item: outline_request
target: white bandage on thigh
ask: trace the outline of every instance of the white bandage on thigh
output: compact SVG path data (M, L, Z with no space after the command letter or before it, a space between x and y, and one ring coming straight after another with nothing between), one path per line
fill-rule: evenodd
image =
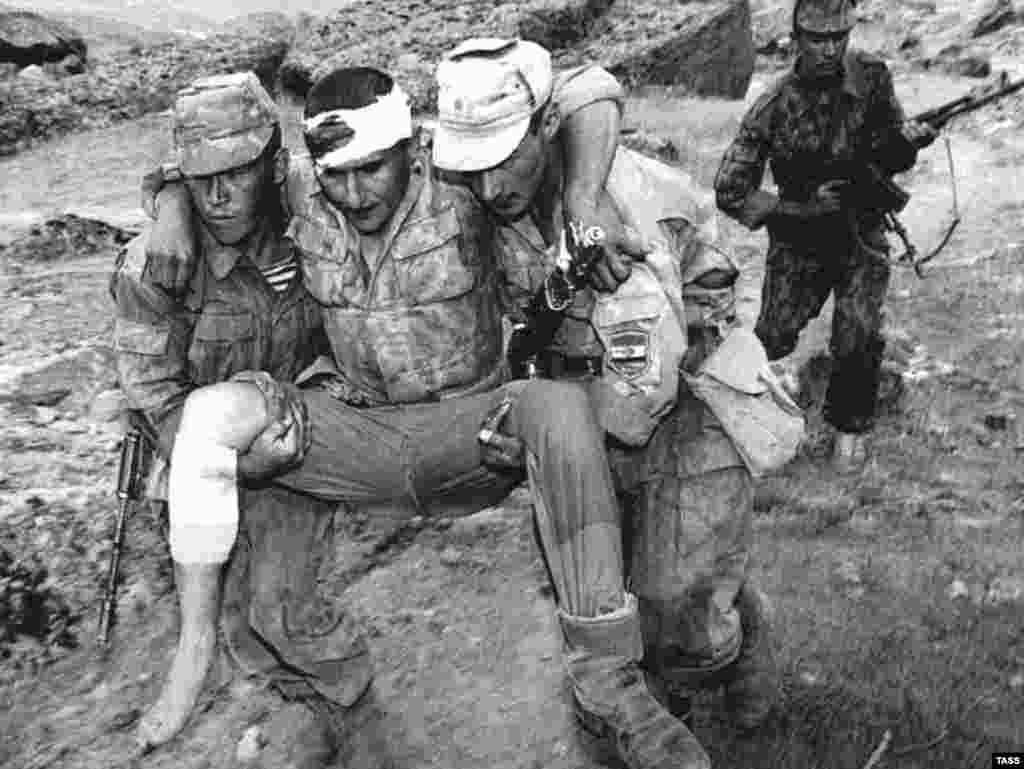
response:
M180 563L225 563L237 536L239 516L237 477L237 451L219 445L208 433L189 431L177 435L172 453L168 492L170 527L170 546L173 559Z

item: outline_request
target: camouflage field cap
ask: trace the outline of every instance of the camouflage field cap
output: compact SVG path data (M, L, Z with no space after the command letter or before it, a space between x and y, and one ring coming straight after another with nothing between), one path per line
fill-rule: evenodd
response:
M220 173L246 164L258 158L270 139L279 120L277 106L253 72L241 72L198 79L178 93L173 113L173 141L180 169L185 175L198 176Z
M794 28L818 34L836 34L848 32L855 26L857 19L855 12L856 0L796 0L794 11Z

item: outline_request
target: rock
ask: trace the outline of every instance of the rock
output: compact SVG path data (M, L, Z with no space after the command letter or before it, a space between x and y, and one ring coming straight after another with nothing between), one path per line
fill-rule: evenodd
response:
M997 414L987 414L984 418L985 427L993 431L1005 431L1008 429L1010 422L1013 418L1013 415L1002 413Z
M72 54L56 62L48 62L43 65L44 71L52 77L58 78L70 75L80 74L85 71L85 62L77 55Z
M1016 690L1024 689L1024 673L1018 672L1011 676L1008 682L1011 689Z
M837 581L842 585L850 587L860 586L863 581L861 570L858 564L851 560L844 560L835 565L834 571L834 575Z
M431 112L434 108L434 69L442 54L470 36L513 37L526 34L552 45L555 67L562 68L588 63L601 63L629 85L656 84L680 85L697 94L740 98L745 92L755 66L748 0L710 0L700 3L669 4L645 0L610 4L602 0L545 0L497 5L481 0L462 2L455 0L365 0L317 20L302 21L294 43L280 70L281 85L301 98L315 79L338 67L360 65L377 67L393 74L408 93L415 113ZM558 18L569 27L556 28Z
M40 426L47 426L52 424L60 418L60 415L54 408L45 406L37 406L36 413L32 420L33 424Z
M1002 576L994 579L990 584L984 598L985 603L996 605L1021 601L1024 597L1024 577Z
M116 713L107 720L103 728L104 732L109 733L125 731L135 725L143 714L139 708L129 708Z
M821 680L821 675L814 671L804 670L799 673L798 678L801 683L806 686L816 686Z
M146 579L138 579L131 582L122 593L119 599L121 605L132 610L137 613L142 613L152 605L156 599L156 594L152 587Z
M266 744L266 740L262 733L261 729L257 724L246 729L236 748L236 759L241 763L249 763L257 760L261 751Z
M14 10L0 11L0 61L11 61L23 67L61 60L70 55L76 56L85 61L87 53L87 47L83 39L77 32L66 25L32 12Z
M8 381L0 392L0 401L51 407L63 403L69 396L74 401L83 400L88 403L96 391L111 388L116 382L116 372L113 351L105 347L87 347L52 356L31 369L23 371Z
M52 218L32 227L29 232L6 246L0 246L0 253L8 258L28 262L45 262L91 256L105 252L113 255L120 246L128 242L137 232L112 225L105 222L68 213Z
M337 67L362 65L376 67L394 75L409 95L412 108L417 113L432 111L435 100L434 69L441 55L462 40L474 35L510 37L515 35L515 26L519 15L512 6L498 6L479 0L464 2L457 0L367 0L300 25L300 30L281 68L280 77L282 87L302 97L315 80Z
M667 163L677 163L681 156L678 146L671 139L654 135L642 130L638 130L624 134L622 138L622 144L643 154Z
M471 537L479 535L486 531L495 529L514 524L518 516L511 514L509 510L501 506L487 508L469 516L461 517L449 522L448 528L453 536L462 536Z
M284 42L290 45L293 39L297 29L296 23L286 13L271 11L248 14L230 19L222 24L219 29L220 34L250 38L260 36Z
M96 424L106 424L114 422L120 419L121 415L128 407L127 397L119 387L100 392L89 405L89 420Z
M1013 22L1017 16L1012 0L991 0L976 19L969 25L969 34L973 39L992 33Z
M444 549L440 555L440 561L444 566L452 567L457 565L463 561L463 554L459 549L452 546L449 546Z
M652 85L679 85L695 95L736 99L744 97L753 73L755 60L749 0L710 0L699 3L633 2L614 6L607 15L608 31L556 60L562 67L592 62L601 62L627 86Z
M988 77L992 70L990 57L986 54L966 51L960 44L953 44L941 50L935 57L923 61L928 68L936 68L948 73L964 77L981 78Z
M949 586L947 590L947 595L950 600L956 600L959 598L966 598L970 596L970 591L966 584L961 579L954 579Z
M50 78L49 74L39 65L33 64L25 67L19 71L18 76L26 80L33 81L48 81Z
M223 33L202 39L187 39L115 51L91 64L87 72L44 82L20 77L0 82L0 156L15 153L37 142L75 131L90 130L166 109L172 105L177 91L198 77L242 70L253 70L268 88L272 88L294 32L282 33L282 37L244 31L238 34Z
M556 0L552 2L544 2L535 7L525 9L517 25L518 37L536 42L552 51L560 50L581 41L596 31L599 24L613 4L614 0Z

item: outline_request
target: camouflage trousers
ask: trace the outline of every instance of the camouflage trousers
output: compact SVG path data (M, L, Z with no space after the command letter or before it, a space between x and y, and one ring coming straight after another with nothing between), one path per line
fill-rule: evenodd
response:
M556 586L562 608L571 615L591 617L622 606L624 584L621 518L602 432L585 389L576 384L546 380L513 381L484 393L415 404L362 408L351 406L322 389L312 388L301 391L311 427L311 445L300 465L276 478L274 482L300 493L357 506L381 507L389 502L412 515L453 517L468 515L498 503L523 480L523 471L499 469L485 463L478 437L482 420L507 398L512 406L499 430L521 440L527 456L527 473L537 506L543 506L549 526L542 544L549 563L566 565Z
M341 706L350 706L364 693L373 676L365 629L327 597L318 595L318 578L324 568L330 567L334 551L334 518L339 506L275 486L240 489L240 531L225 574L221 628L227 651L244 674L269 680L289 699L304 699L314 691Z
M753 481L730 440L705 405L690 394L684 384L676 407L662 420L648 444L642 448L611 447L610 458L624 512L628 579L632 591L638 596L645 648L645 667L663 681L684 688L700 685L736 658L742 638L740 613L736 602L747 578L752 532Z
M881 331L884 301L890 277L888 247L881 231L865 233L862 242L841 234L830 242L796 242L772 237L768 254L761 309L755 330L772 361L786 356L796 348L799 335L811 319L819 314L830 293L834 293L835 303L830 344L833 366L825 401L825 420L839 431L850 433L865 433L874 427L884 342Z

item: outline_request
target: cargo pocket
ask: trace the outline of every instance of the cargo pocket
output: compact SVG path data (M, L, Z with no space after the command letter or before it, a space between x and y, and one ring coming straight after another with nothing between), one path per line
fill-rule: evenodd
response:
M148 356L161 356L167 353L170 335L170 324L152 324L121 318L115 320L114 337L115 351Z
M343 230L305 216L293 216L286 234L302 256L300 262L308 291L322 304L337 306L350 304L363 305L368 281L367 271L355 254L349 253L347 233Z
M255 354L256 325L251 312L236 313L203 313L197 320L189 353L189 360L195 382L202 385L226 379L237 371L261 368Z
M476 284L476 272L465 262L464 251L461 247L461 228L454 208L449 208L438 215L411 222L396 239L392 249L396 277L401 297L411 305L425 305L460 297L472 290Z

